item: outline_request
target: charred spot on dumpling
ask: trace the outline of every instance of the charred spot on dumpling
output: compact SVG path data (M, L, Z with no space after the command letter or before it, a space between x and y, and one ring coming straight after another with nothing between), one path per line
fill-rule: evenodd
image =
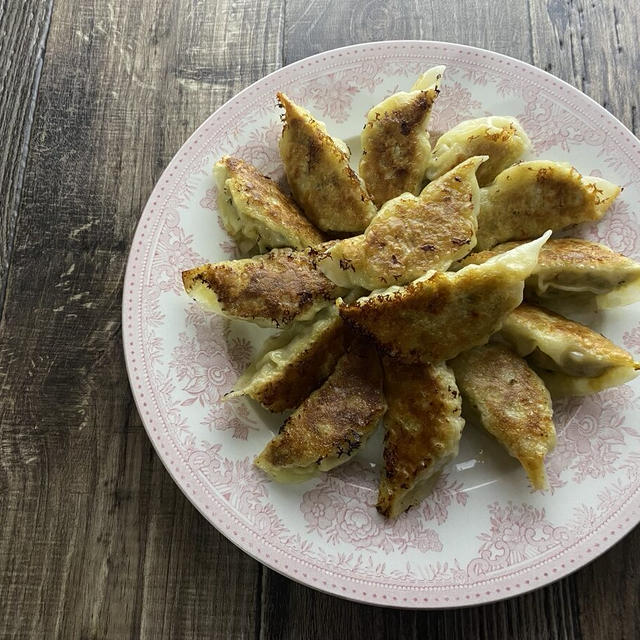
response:
M345 462L352 457L366 441L386 410L386 404L382 388L382 371L378 356L373 345L363 340L356 340L345 355L340 358L333 372L321 387L312 393L285 422L281 431L267 446L254 463L279 481L287 482L303 480L321 471L325 471Z
M288 249L275 249L270 252L253 258L205 265L183 272L183 281L186 291L207 309L225 316L252 321L265 326L285 326L296 318L304 319L332 300L345 293L344 289L338 287L317 269L307 252Z
M296 322L287 330L267 340L262 350L237 381L232 392L228 396L233 397L247 395L272 412L280 412L290 409L294 409L317 388L321 385L332 372L338 360L343 354L349 341L345 327L334 304L320 311L314 319L306 322Z
M601 218L620 192L620 187L598 177L583 176L570 164L539 160L519 163L501 172L492 183L483 189L478 217L478 249L485 250L505 241L516 240L526 240L537 236L546 229L559 230L573 224L597 220Z
M441 75L426 72L424 82L419 79L410 92L399 92L387 98L370 110L367 117L367 122L361 134L361 140L363 152L359 167L360 173L375 203L379 206L403 193L417 194L422 185L431 154L429 135L426 128L433 104L438 95L437 88Z
M336 283L345 286L357 286L370 290L384 287L389 283L406 284L425 274L429 270L446 270L451 263L467 254L475 246L479 189L474 174L484 158L472 158L427 186L418 197L405 193L384 204L363 234L342 240L334 245L319 262L319 268Z
M477 266L472 265L455 273L434 272L404 287L397 287L362 298L351 304L340 303L339 309L341 316L360 331L372 337L383 351L408 362L435 363L455 357L458 353L486 342L492 333L498 330L507 314L522 302L523 281L535 267L540 246L548 239L546 234L538 240L518 248L483 265Z
M375 213L375 207L362 183L349 165L349 151L345 143L330 136L324 124L318 121L307 111L279 92L278 97L285 110L286 121L279 147L287 178L294 197L309 219L320 229L329 233L360 232L366 227Z
M460 437L464 422L460 416L460 398L450 392L457 387L453 375L444 363L437 365L420 365L403 363L393 358L383 357L385 394L389 405L385 416L384 469L380 479L377 510L386 517L395 517L417 503L426 496L431 484L444 465L457 454Z

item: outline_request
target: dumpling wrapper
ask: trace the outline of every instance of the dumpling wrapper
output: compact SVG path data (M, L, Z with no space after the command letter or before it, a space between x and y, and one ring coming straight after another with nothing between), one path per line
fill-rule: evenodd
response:
M491 184L481 189L480 210L478 215L477 250L484 250L506 241L531 239L537 237L547 229L558 230L577 223L600 220L620 192L620 187L599 177L583 176L569 164L542 160L518 163L501 172Z
M317 251L311 249L298 251L281 247L266 254L247 259L235 260L203 265L183 272L182 277L186 292L206 310L229 318L249 321L264 327L284 327L294 320L306 320L311 318L323 307L338 297L346 294L347 290L337 286L316 268Z
M364 230L376 213L376 207L356 173L350 168L348 149L344 143L331 137L323 123L315 120L309 112L297 105L282 93L278 93L278 98L285 111L285 122L279 148L288 182L294 197L308 218L317 228L330 233L358 233Z
M359 286L368 290L409 283L432 269L445 271L452 262L464 256L472 250L476 243L477 216L479 204L479 188L474 174L485 158L479 157L469 159L426 187L417 198L408 192L386 203L374 218L363 234L342 240L333 245L319 261L318 268L339 285L347 287Z
M572 238L551 238L541 249L536 267L525 283L525 299L528 295L543 299L577 296L581 299L594 298L599 309L631 304L640 300L640 264L629 258L601 244L582 239ZM463 259L459 265L479 264L496 255L512 249L522 243L511 242L499 245L490 250L474 253Z
M520 356L525 356L544 381L553 397L589 395L610 387L622 384L636 377L640 366L629 353L589 327L542 308L528 304L522 304L504 320L500 335Z
M383 378L381 365L375 347L362 339L352 343L350 350L340 358L333 372L322 386L311 394L285 422L280 431L268 444L255 461L255 465L279 482L286 483L302 482L318 474L329 470L348 461L365 443L378 424L387 407L383 392Z
M381 292L375 292L348 305L338 300L340 315L358 331L373 338L384 352L408 362L436 363L453 358L461 352L484 343L501 327L503 319L522 302L523 283L535 266L540 248L549 236L550 231L538 239L492 259L479 266L471 265L457 272L431 272L404 287L393 287Z
M242 160L225 155L214 167L214 174L218 189L218 207L224 227L236 242L244 255L255 252L263 253L273 248L286 247L301 249L322 243L324 239L322 235L307 219L292 199L285 195L272 180L262 174L252 165Z
M232 391L224 397L229 398L247 395L272 412L280 412L298 407L309 394L321 385L334 369L337 362L344 352L344 325L334 304L320 311L313 320L293 323L285 331L268 339L252 363L237 380Z
M376 206L380 207L386 202L404 193L418 194L424 182L425 172L431 158L431 149L427 125L433 104L439 93L439 86L445 66L437 66L421 75L409 92L398 92L385 99L368 112L367 121L361 134L362 155L359 165L359 172Z
M544 489L547 485L544 463L545 457L555 447L556 435L550 394L540 378L523 359L503 344L487 344L462 353L449 363L463 398L463 416L469 421L479 423L505 447L509 454L517 459L525 470L533 489Z
M464 423L461 414L461 400L452 371L443 363L436 365L405 364L386 356L383 360L385 394L389 407L385 416L384 465L379 484L378 511L387 518L395 518L410 507L416 505L430 493L443 467L458 454L458 447Z
M526 133L516 118L499 116L489 116L462 122L442 135L435 144L431 154L432 158L426 172L426 177L430 180L434 180L465 160L474 156L488 156L488 160L478 169L476 176L480 186L485 186L494 180L499 173L520 159L531 147L531 143Z

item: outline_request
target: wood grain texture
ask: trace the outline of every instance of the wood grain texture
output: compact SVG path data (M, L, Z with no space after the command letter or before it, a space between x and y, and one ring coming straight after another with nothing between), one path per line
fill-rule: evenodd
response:
M105 0L0 0L0 128L4 145L0 153L0 291L6 285L0 335L0 637L33 638L395 638L630 639L640 637L640 575L636 560L640 552L640 531L634 531L610 551L575 574L544 589L493 605L448 611L410 612L355 604L314 591L262 567L216 533L181 494L151 448L130 395L121 348L120 299L127 252L138 217L155 181L183 141L209 113L245 86L283 64L329 48L370 40L416 38L463 42L508 54L545 68L584 90L636 131L640 57L638 13L631 4L577 0L521 0L499 3L477 0L372 0L368 2L329 0L140 0L136 2Z
M516 0L505 2L426 0L371 0L367 2L344 2L340 0L286 0L286 15L284 59L286 64L326 49L367 41L402 39L420 39L456 42L485 48L526 60L530 58L532 48L527 0Z
M533 36L533 63L565 80L583 91L610 111L637 135L637 117L639 96L638 85L638 70L640 66L640 48L637 43L640 30L640 17L635 4L617 2L613 0L569 2L562 0L531 0L531 24Z
M170 2L148 0L136 2L55 2L38 93L0 335L0 483L0 576L0 637L49 638L135 637L142 631L150 638L204 637L216 630L223 637L254 637L256 622L254 604L261 568L210 527L179 492L155 456L132 403L123 362L120 320L121 287L128 248L140 211L163 168L187 136L212 111L240 89L282 64L282 5L278 2ZM21 60L12 61L12 71L20 72ZM21 29L3 20L3 29Z
M0 147L0 318L4 304L9 264L14 242L16 223L26 161L45 45L49 30L53 0L42 2L15 2L4 0L0 5L0 24L2 28L0 40L0 137L2 143Z

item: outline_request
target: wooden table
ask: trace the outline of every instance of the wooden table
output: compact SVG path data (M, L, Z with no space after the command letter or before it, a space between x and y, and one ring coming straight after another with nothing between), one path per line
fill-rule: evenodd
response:
M350 603L303 587L265 568L232 545L199 515L177 488L154 453L133 403L122 356L120 311L122 283L129 244L143 206L163 168L198 124L239 90L278 67L322 50L347 44L380 39L436 39L476 45L520 58L558 75L596 99L637 133L638 122L639 18L632 2L569 0L429 0L374 0L367 2L304 0L5 0L0 3L0 199L0 636L26 638L331 638L579 638L599 640L640 637L640 529L636 529L604 556L571 576L544 589L497 604L449 611L406 612Z

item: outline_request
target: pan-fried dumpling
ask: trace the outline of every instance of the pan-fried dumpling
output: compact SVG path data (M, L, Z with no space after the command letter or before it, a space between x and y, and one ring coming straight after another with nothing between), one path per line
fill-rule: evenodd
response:
M395 359L383 358L384 386L388 407L385 417L384 466L380 480L377 510L387 518L395 518L410 507L417 504L428 495L445 464L456 456L464 422L461 416L461 401L453 374L444 362L437 365L403 364Z
M309 112L294 103L284 94L278 92L278 98L285 111L285 123L279 147L287 178L294 197L308 218L321 230L333 233L357 233L363 231L376 213L376 208L356 173L349 167L349 154L345 144L331 137L324 124L314 119Z
M334 304L319 312L313 320L293 323L281 333L266 340L263 348L252 363L239 378L227 398L246 395L257 401L270 411L279 412L295 408L328 377L335 367L337 360L344 354L344 325Z
M499 329L505 316L522 302L523 283L535 266L540 248L549 236L549 232L539 239L496 257L479 266L471 265L455 273L431 272L404 287L392 287L381 292L375 292L348 305L338 301L341 316L362 333L372 337L385 352L408 362L436 363L453 358L463 351L486 342L491 334Z
M545 456L555 447L556 436L550 395L543 382L522 358L502 344L487 344L463 353L449 363L453 371L463 399L463 414L466 419L480 424L504 446L509 453L522 464L534 489L543 489L547 486L544 465Z
M221 218L226 230L236 241L241 251L246 254L256 251L262 253L276 247L290 247L299 249L320 244L324 240L319 231L307 220L294 202L282 192L272 180L262 174L251 164L236 158L225 156L213 167L218 189L218 205Z
M426 173L428 180L434 180L468 158L475 156L487 155L488 159L478 170L476 176L480 186L484 186L493 181L498 174L521 158L531 147L530 140L517 119L512 117L491 116L464 121L445 133L439 138L432 151L432 158Z
M322 386L311 394L285 422L278 435L274 437L256 459L255 464L279 482L287 483L300 482L348 461L368 439L386 410L387 405L384 398L382 368L375 348L364 340L359 340L352 344L348 352L340 358L333 372Z
M431 156L429 136L426 128L433 104L439 93L439 85L445 66L437 66L427 71L418 79L409 92L399 92L392 95L371 109L367 116L367 121L361 134L362 156L358 170L378 208L389 200L406 192L416 195L420 192Z
M407 284L431 269L446 270L453 261L469 253L476 243L476 237L479 188L475 176L476 170L485 158L479 157L469 159L426 187L417 198L408 192L385 203L363 234L342 240L332 246L318 263L319 268L336 283L348 287L358 286L371 290L395 284Z
M265 327L273 326L282 327L296 319L305 320L313 317L320 309L339 296L347 294L346 290L337 286L316 268L315 258L318 252L314 250L296 251L285 247L248 259L236 260L203 265L183 272L182 277L185 289L189 295L207 310L231 318L246 320Z
M539 298L578 297L582 300L595 298L598 307L603 308L627 305L640 300L640 264L621 254L615 252L604 245L578 238L552 238L541 249L536 268L525 284L525 298L531 296ZM499 245L490 250L475 253L468 256L460 262L461 267L470 264L480 264L495 255L512 249L522 243L511 242Z
M594 393L610 387L622 384L636 377L640 364L636 363L630 354L590 328L545 309L524 303L505 319L500 335L522 356L527 356L529 361L537 370L553 397L573 395L582 396Z
M540 160L517 164L501 172L491 184L481 190L481 202L478 217L477 250L488 249L502 242L513 240L527 240L538 236L547 229L558 230L576 223L599 220L619 194L621 188L599 177L584 177L569 164Z

